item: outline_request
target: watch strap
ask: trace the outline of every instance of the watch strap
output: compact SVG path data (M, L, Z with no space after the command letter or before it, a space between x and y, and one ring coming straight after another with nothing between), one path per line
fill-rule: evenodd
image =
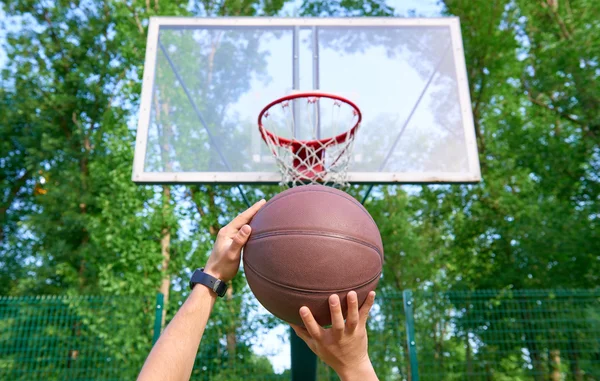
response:
M195 270L191 278L190 283L190 288L193 289L196 284L201 284L207 287L215 292L219 297L223 297L225 295L227 288L227 284L219 279L216 278L211 275L204 272L204 268L200 268Z

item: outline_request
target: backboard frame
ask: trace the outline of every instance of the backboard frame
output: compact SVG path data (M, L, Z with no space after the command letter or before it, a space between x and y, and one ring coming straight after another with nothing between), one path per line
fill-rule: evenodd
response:
M347 179L351 184L398 184L441 183L475 183L481 180L479 160L471 104L459 19L455 17L445 18L270 18L251 17L209 18L166 17L152 17L149 23L144 70L133 166L132 181L141 184L195 184L213 183L236 184L279 184L282 176L278 173L259 172L144 172L144 165L146 154L146 143L148 139L148 128L151 118L151 107L157 58L159 32L161 27L233 27L282 27L357 26L399 27L414 26L444 26L450 28L452 46L455 58L457 85L462 119L464 126L466 150L469 172L406 172L400 173L387 172L349 172Z

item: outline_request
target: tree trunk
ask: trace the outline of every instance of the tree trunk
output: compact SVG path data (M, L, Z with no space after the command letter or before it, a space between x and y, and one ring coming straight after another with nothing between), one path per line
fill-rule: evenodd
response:
M467 379L468 379L473 375L473 371L472 352L471 347L469 339L469 332L467 331L465 336L466 344L466 355Z
M162 185L162 214L163 222L161 230L161 237L160 241L162 260L162 271L163 275L159 291L163 294L164 298L162 317L162 327L164 327L168 308L170 285L170 278L168 270L170 259L170 245L171 237L170 214L170 205L171 197L170 186ZM157 96L154 97L155 107L155 117L158 122L159 126L160 153L162 162L166 172L172 171L172 164L170 160L170 152L172 132L172 127L168 118L170 109L169 106L168 92L161 89L161 94L164 94L165 99L161 99Z
M80 160L81 182L81 194L85 196L88 192L89 162L88 155L90 154L91 146L89 142L89 138L84 130L80 128L85 137L82 146L85 149ZM80 258L78 271L80 292L83 292L86 282L85 276L86 264L85 255ZM84 226L82 229L82 239L80 245L81 252L84 252L89 241L89 234ZM87 215L87 204L82 200L79 205L80 214ZM73 114L72 118L75 123L76 121L75 114ZM78 128L79 124L77 124Z
M234 364L237 344L236 328L236 322L239 320L235 317L235 308L233 298L233 291L232 282L229 282L227 291L226 292L226 299L231 318L229 320L230 323L227 330L226 337L228 356L228 360L231 367Z
M561 372L560 368L561 362L560 355L560 351L559 349L555 349L550 351L550 355L551 367L552 370L550 379L552 380L550 381L560 381L561 379Z
M569 336L569 350L567 354L569 361L569 365L571 376L574 381L583 381L583 373L580 367L579 359L580 355L576 340L573 336Z
M540 354L540 353L537 348L537 343L534 342L532 346L531 348L530 346L531 355L533 363L534 375L534 379L537 381L541 381L546 379L545 375L544 368L542 365L542 360Z
M493 381L493 374L491 366L489 361L486 361L485 366L486 377L486 381Z
M533 324L531 324L531 317L527 310L528 310L527 301L524 301L522 307L524 311L521 314L522 318L525 323L525 340L527 348L529 352L532 363L533 369L533 378L537 381L541 381L546 379L544 369L535 336L535 328Z
M8 211L11 206L21 191L22 187L26 185L26 180L30 177L31 171L27 170L24 174L13 182L13 185L8 192L8 197L1 200L2 204L0 207L0 244L4 243L5 229L5 225L8 221Z
M163 224L161 232L161 238L160 242L161 250L161 254L163 259L162 264L162 270L163 276L159 291L163 294L164 298L162 317L162 325L164 328L169 298L170 284L170 277L168 272L168 268L170 259L170 245L171 235L169 223L167 222ZM170 199L170 187L166 184L163 188L163 216L168 222L168 218Z
M442 313L439 314L441 315L437 317L437 324L439 328L436 340L436 353L435 355L438 361L440 371L444 372L444 348L445 328L445 324Z
M442 317L436 314L437 310L435 310L432 315L433 324L432 327L432 331L434 346L434 358L435 362L433 363L436 368L435 372L438 373L443 374L444 370L443 366L444 366L443 362L444 358L443 353L443 346L444 334Z

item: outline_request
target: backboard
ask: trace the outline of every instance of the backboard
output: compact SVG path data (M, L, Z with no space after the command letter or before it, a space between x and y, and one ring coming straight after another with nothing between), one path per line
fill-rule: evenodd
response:
M356 136L348 168L348 181L352 183L466 183L480 181L480 171L458 18L419 19L409 18L159 18L150 19L132 180L138 183L279 183L282 179L274 159L258 130L257 117L262 108L274 100L296 91L319 90L337 94L353 101L362 111L362 121Z

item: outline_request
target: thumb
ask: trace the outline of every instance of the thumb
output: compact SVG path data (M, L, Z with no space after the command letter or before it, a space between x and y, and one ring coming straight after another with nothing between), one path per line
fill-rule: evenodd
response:
M250 226L246 224L247 225L243 225L234 237L232 243L230 247L231 250L239 253L248 240L251 232L251 228Z

